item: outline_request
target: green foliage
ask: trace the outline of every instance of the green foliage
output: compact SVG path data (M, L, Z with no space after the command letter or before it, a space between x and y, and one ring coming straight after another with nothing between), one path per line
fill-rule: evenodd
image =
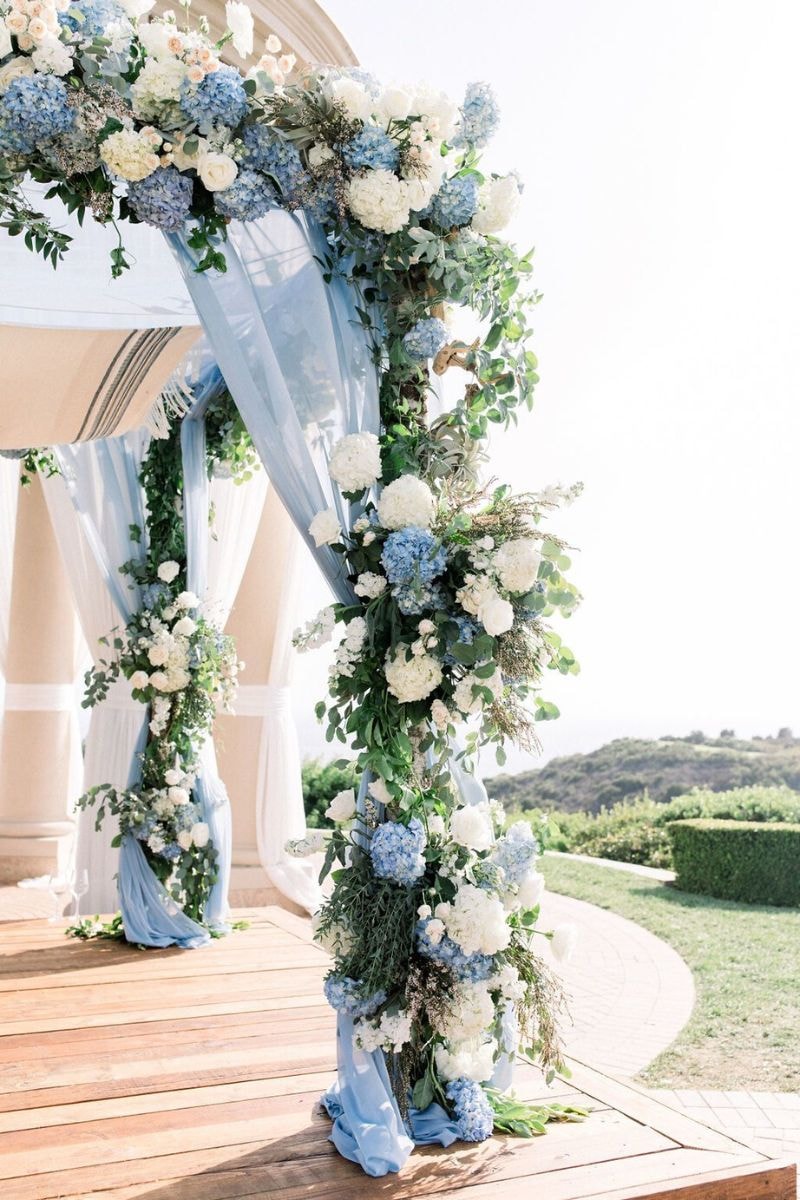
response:
M575 1106L555 1104L547 1105L535 1105L517 1100L513 1093L503 1093L486 1085L484 1087L494 1112L494 1126L497 1131L524 1137L530 1137L545 1134L548 1122L580 1122L589 1115L587 1110Z
M687 738L665 737L658 739L617 739L594 751L555 758L539 769L512 776L499 776L487 782L491 794L510 809L546 808L562 812L595 811L647 793L656 802L665 802L698 788L718 792L752 786L786 786L800 791L800 739L794 738L789 730L783 730L775 737L736 739L729 730L716 739L692 733Z
M99 915L79 919L76 923L66 928L64 935L85 941L96 939L101 939L125 942L126 937L121 913L117 913L107 922L102 921Z
M333 824L324 814L334 796L344 790L358 787L358 779L355 764L341 760L330 763L322 763L316 759L304 762L302 769L302 784L307 827L312 829L321 828L332 828Z
M53 454L49 449L37 448L32 448L27 450L21 462L20 484L24 487L29 486L35 476L40 473L45 479L59 474L59 469Z
M226 390L209 404L205 414L206 434L206 447L209 475L217 475L232 478L237 485L249 481L260 468L260 460L230 392Z
M791 906L800 905L800 824L691 819L672 823L669 829L677 875L676 885L683 890L743 902Z

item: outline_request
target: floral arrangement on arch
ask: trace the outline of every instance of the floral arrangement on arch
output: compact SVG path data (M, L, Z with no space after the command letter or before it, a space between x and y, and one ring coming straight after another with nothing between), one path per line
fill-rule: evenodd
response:
M578 665L551 622L578 603L566 547L544 522L579 489L551 488L521 496L481 480L487 435L532 406L538 363L531 347L532 261L500 236L520 205L519 177L485 173L479 157L499 123L498 105L486 84L471 84L459 105L431 86L383 86L365 71L322 67L300 74L275 37L245 74L224 60L231 48L244 62L252 52L253 22L246 5L230 0L225 36L213 43L204 24L171 14L145 21L151 0L0 0L0 204L8 230L56 265L70 241L29 204L21 186L28 173L71 211L108 223L143 221L168 232L186 229L200 271L226 269L222 247L230 221L253 221L282 206L321 224L329 248L320 265L327 280L342 275L354 290L380 373L381 431L350 436L331 449L330 478L356 508L353 527L341 530L333 510L317 513L309 532L343 556L355 601L326 608L295 640L310 649L344 626L331 672L329 701L319 706L331 739L349 740L365 778L361 801L345 791L330 806L335 832L316 831L292 848L299 854L323 850L334 889L316 919L317 936L335 958L325 989L332 1007L353 1018L361 1047L383 1051L401 1112L440 1102L467 1141L483 1140L496 1128L520 1134L542 1133L547 1119L572 1119L575 1110L518 1104L491 1084L502 1060L525 1052L552 1073L563 1065L557 1030L559 987L535 949L537 937L549 936L558 952L569 950L571 932L537 930L542 879L535 867L541 837L522 823L505 828L502 812L489 801L468 805L458 782L482 745L492 744L501 763L506 739L535 746L535 722L559 715L542 692L548 672L575 673ZM212 639L174 580L129 630L120 667L130 679L141 669L158 722L155 646L200 638L222 679L232 675L226 650L210 651ZM170 764L162 753L183 710L170 704L167 726L152 737L159 768L142 811L154 812L166 788L188 793L194 768L190 756ZM192 841L188 854L201 854L181 796L155 846ZM456 306L475 314L475 340L454 337L448 314ZM450 406L442 406L433 380L453 369L464 389ZM122 238L111 259L114 274L128 266ZM177 631L185 616L196 625L191 635ZM177 554L151 562L151 577Z

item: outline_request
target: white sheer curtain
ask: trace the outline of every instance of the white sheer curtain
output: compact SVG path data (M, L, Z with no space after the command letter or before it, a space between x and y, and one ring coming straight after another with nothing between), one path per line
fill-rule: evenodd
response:
M94 660L107 654L107 648L100 645L99 640L121 625L122 621L84 536L82 524L61 475L44 481L44 491L52 523L72 589L84 637ZM78 794L93 786L106 783L121 787L126 786L142 721L142 705L132 699L127 681L118 680L104 702L92 710L85 746L82 781L78 787ZM107 815L100 830L95 830L95 812L91 809L77 813L76 869L87 869L90 889L82 903L86 912L112 913L119 907L115 877L118 867L119 851L110 844L118 830L115 820Z
M18 501L20 465L19 461L0 457L0 728L2 723L5 700L5 676L8 647L10 611L15 541L16 518Z
M265 472L260 466L251 480L237 485L231 479L213 478L210 487L211 521L208 562L208 599L221 616L222 626L227 622L244 574L261 518L268 489L268 480Z

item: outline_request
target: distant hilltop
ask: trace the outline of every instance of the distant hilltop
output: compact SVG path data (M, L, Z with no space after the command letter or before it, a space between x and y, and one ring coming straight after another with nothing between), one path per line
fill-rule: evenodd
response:
M715 739L697 731L685 737L668 736L653 740L625 738L615 740L592 752L555 758L541 768L514 775L501 775L487 781L488 793L509 808L542 808L566 812L583 811L593 812L647 791L651 798L662 803L697 787L720 791L748 785L785 785L800 791L800 738L795 738L789 728L783 728L773 737L738 739L732 730L725 730Z

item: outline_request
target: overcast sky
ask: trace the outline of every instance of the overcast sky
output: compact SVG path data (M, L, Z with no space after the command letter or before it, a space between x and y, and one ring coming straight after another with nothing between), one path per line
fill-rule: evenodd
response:
M364 65L388 81L425 79L458 97L471 79L489 80L500 98L504 123L488 154L492 169L518 168L526 183L522 213L513 231L518 242L536 246L537 282L544 295L534 322L542 377L536 409L516 434L495 439L492 472L522 489L583 479L586 493L556 526L578 548L573 575L586 596L583 608L563 629L584 667L578 679L555 680L549 694L562 706L561 721L541 727L546 756L594 747L614 736L736 729L741 734L770 733L797 720L799 444L800 116L800 6L793 0L496 0L492 1L404 0L385 21L379 6L359 0L324 0ZM305 746L314 745L310 701L323 693L327 657L321 652L300 662L299 712ZM326 599L322 588L306 597L309 614ZM526 755L509 760L516 770L533 764Z

